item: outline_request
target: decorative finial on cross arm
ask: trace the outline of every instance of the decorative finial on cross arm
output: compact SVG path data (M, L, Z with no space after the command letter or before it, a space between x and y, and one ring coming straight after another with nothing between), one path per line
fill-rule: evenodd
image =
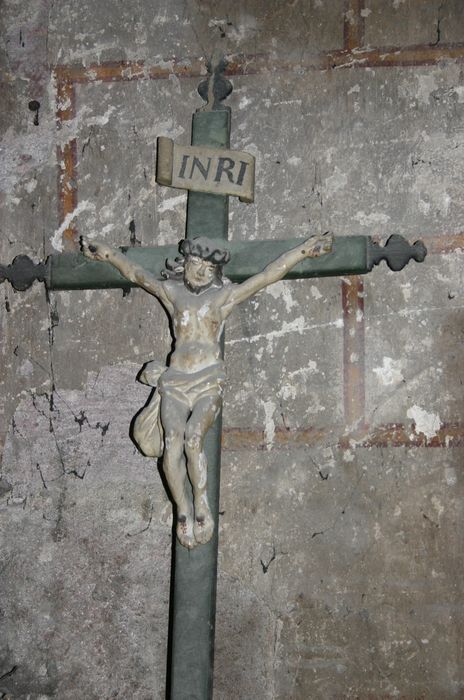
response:
M224 77L224 72L227 65L227 61L221 52L216 50L207 61L208 78L200 83L198 87L198 92L202 98L206 103L199 111L231 110L230 108L221 104L231 93L233 89L232 83Z
M391 270L396 272L402 270L412 258L417 262L423 262L427 254L427 249L422 241L417 241L411 246L400 234L392 234L383 247L369 237L368 252L368 271L372 270L374 266L379 264L383 259Z
M0 265L0 283L8 280L16 291L24 291L30 287L35 280L42 282L47 282L49 269L48 260L44 262L35 263L26 255L19 255L15 257L10 265Z

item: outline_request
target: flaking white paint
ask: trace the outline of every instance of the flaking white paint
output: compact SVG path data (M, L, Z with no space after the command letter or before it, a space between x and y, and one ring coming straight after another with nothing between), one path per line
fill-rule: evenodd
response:
M86 200L79 203L73 211L66 215L61 225L55 231L50 241L53 248L59 252L63 252L63 244L62 237L65 230L66 230L79 214L85 211L95 211L95 203ZM92 232L89 232L88 237L92 239Z
M271 400L266 401L262 403L265 415L264 424L264 435L266 447L267 450L271 450L275 435L275 423L273 418L276 408L276 404Z
M400 360L396 360L390 357L384 357L382 366L376 367L373 368L373 372L376 374L379 381L383 386L389 386L402 382L404 378L401 371L402 361Z
M440 429L441 423L439 415L429 412L417 405L413 405L407 412L407 417L412 419L415 424L416 433L422 433L429 439L434 437Z

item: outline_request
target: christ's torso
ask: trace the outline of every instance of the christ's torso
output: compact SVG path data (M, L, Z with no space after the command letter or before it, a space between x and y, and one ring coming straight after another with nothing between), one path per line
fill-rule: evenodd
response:
M217 363L221 357L220 338L224 322L222 310L227 296L227 288L212 286L197 294L186 288L183 282L170 281L163 284L172 306L169 310L172 320L175 347L170 363L171 367L187 372L194 372Z

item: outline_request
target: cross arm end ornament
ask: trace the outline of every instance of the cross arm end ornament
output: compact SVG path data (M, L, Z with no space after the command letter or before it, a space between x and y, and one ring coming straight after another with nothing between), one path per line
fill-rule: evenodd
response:
M391 271L401 271L412 258L417 262L423 262L427 254L427 249L423 242L420 240L411 245L401 235L393 234L388 239L383 247L369 237L368 242L368 271L370 271L384 259Z
M198 92L206 104L201 107L199 111L214 111L225 110L230 111L230 108L221 104L231 93L233 88L231 82L223 75L228 63L221 51L216 50L207 62L208 77L198 85Z
M0 265L0 283L8 280L16 291L24 291L30 287L35 280L43 282L49 287L51 261L50 257L43 262L35 263L28 255L17 255L10 265Z

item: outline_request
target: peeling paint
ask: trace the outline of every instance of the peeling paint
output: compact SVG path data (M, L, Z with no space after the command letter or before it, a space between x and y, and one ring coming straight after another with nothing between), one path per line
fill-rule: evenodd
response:
M379 381L382 385L387 386L398 384L404 380L402 372L402 360L395 360L389 357L384 357L382 366L373 368L373 372L376 374Z
M53 248L59 252L63 252L63 242L62 237L64 232L69 226L78 216L81 213L85 211L95 211L95 203L88 201L81 201L73 211L66 215L61 225L55 231L50 241ZM92 238L92 232L88 233L89 238Z
M168 211L171 211L180 208L181 206L185 206L187 196L184 192L183 194L163 200L158 207L158 212L162 214Z
M285 304L286 311L290 312L293 307L298 306L298 302L294 299L292 295L291 286L287 282L281 281L275 283L271 285L266 289L266 293L270 294L274 299L282 298Z
M390 220L390 216L386 214L382 213L374 213L376 212L367 213L361 210L356 213L353 218L357 221L362 225L371 227L376 224L387 224Z
M407 410L407 417L412 419L414 421L416 428L416 432L421 432L429 439L433 438L441 428L441 423L439 415L428 412L416 404Z
M265 415L264 420L264 432L266 448L268 450L272 449L272 445L274 440L275 434L275 424L273 416L276 410L276 404L271 400L262 403Z

